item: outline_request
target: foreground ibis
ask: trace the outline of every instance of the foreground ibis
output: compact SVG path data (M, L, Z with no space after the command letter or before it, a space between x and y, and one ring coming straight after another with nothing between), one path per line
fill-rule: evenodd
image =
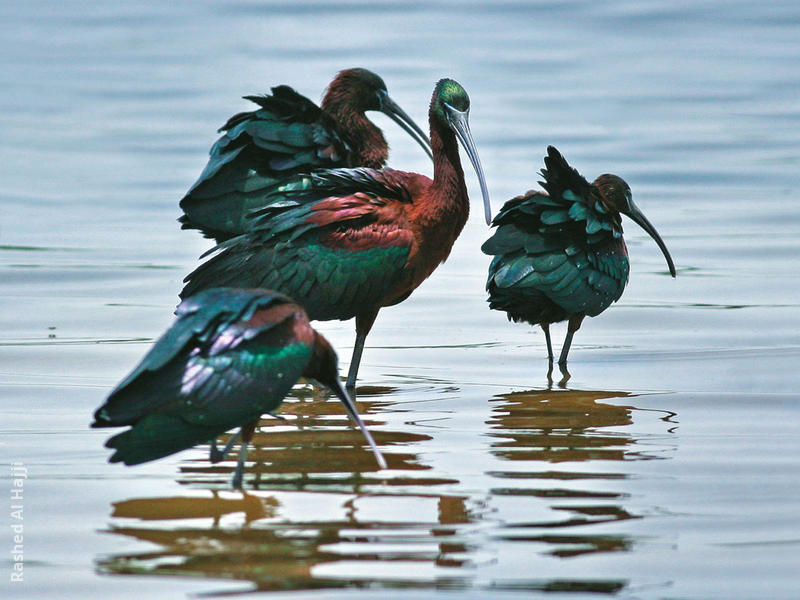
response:
M620 298L629 277L628 252L623 237L621 215L626 215L645 230L655 241L663 253L672 277L676 275L672 259L660 235L634 203L628 184L618 176L609 174L601 175L591 184L572 168L554 147L549 146L542 175L546 192L530 191L507 202L494 219L495 232L482 246L483 253L495 256L490 265L487 284L490 308L506 312L509 320L539 324L545 332L549 358L552 364L553 354L549 331L550 323L568 320L568 330L558 363L565 366L573 336L586 316L595 317Z
M430 135L434 164L434 180L422 175L389 169L377 170L363 168L323 170L286 179L264 196L264 209L254 212L249 231L216 247L214 255L187 277L182 298L214 286L267 287L285 292L304 306L311 320L356 319L356 340L346 386L354 388L364 342L381 308L403 302L448 256L467 219L470 206L456 140L461 143L477 173L483 196L487 223L491 220L488 192L468 123L470 100L462 86L450 79L442 79L435 87L429 110Z
M197 181L179 203L185 214L180 218L183 228L196 228L219 242L244 232L247 223L245 218L254 203L261 203L265 189L283 177L320 168L357 167L382 168L388 158L388 145L380 129L366 117L365 111L380 111L394 120L431 155L430 143L426 135L402 109L389 97L385 83L379 76L366 69L357 68L341 71L330 84L320 107L288 86L273 87L271 95L244 97L260 106L257 110L236 114L220 129L224 134L212 147L208 163Z
M215 438L232 428L241 427L242 444L233 481L234 487L241 488L247 446L261 415L275 411L300 376L313 379L331 389L363 432L381 468L387 466L339 379L336 354L326 339L311 327L305 311L286 296L272 291L218 288L209 290L183 301L177 309L177 319L128 377L119 384L95 413L93 427L131 427L107 440L106 446L115 450L109 461L133 465L157 459L210 441L212 463L222 459L238 436L221 453L216 447Z

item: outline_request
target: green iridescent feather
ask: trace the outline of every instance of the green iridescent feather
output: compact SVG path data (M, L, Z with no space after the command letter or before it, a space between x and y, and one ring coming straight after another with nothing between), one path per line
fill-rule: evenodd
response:
M408 201L407 192L382 176L383 172L366 169L336 169L288 179L269 196L270 204L253 215L249 232L219 245L214 255L186 278L182 297L187 297L209 287L220 285L235 287L266 287L279 290L301 303L312 320L348 319L382 302L388 292L406 276L405 267L410 251L410 242L384 237L379 230L372 239L366 234L360 245L349 244L343 232L369 232L377 210L388 201Z
M256 290L213 289L183 301L177 310L178 318L171 328L160 338L138 366L109 396L105 404L96 411L94 427L132 425L131 429L109 439L106 446L117 449L111 460L135 464L155 459L209 440L220 434L277 408L305 367L311 354L311 346L293 338L294 322L291 313L276 311L276 318L270 320L270 311L290 301L284 295Z
M287 86L273 87L271 95L245 97L259 105L260 109L236 114L220 130L225 134L211 147L209 161L198 179L179 204L185 213L180 219L183 228L198 228L207 236L221 241L242 233L246 226L246 215L253 209L263 206L265 191L287 176L317 168L349 167L351 150L346 142L337 132L335 124L317 105Z
M629 264L622 236L621 222L618 214L608 211L601 201L600 191L567 164L555 148L549 147L542 175L544 179L542 185L549 193L531 192L507 202L494 219L495 233L481 246L484 253L494 256L487 281L490 308L506 311L511 319L539 323L558 322L576 313L595 316L619 299L628 280Z

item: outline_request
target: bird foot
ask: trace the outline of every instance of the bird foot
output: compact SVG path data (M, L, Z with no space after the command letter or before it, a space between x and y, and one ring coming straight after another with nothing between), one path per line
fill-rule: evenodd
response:
M219 450L217 446L216 438L214 438L211 443L211 446L209 452L209 461L214 464L221 462L225 457L225 453Z
M232 435L228 442L221 451L217 447L216 438L212 439L209 455L209 461L213 464L219 463L225 459L232 448L239 439L241 432L240 431L233 435Z
M571 375L567 369L567 365L566 362L559 362L558 364L562 377L557 386L563 389L566 388L566 384L571 379Z

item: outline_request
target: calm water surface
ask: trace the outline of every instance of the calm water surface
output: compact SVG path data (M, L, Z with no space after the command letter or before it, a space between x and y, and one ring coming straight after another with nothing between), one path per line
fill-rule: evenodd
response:
M800 4L788 2L397 2L41 2L3 3L0 43L0 435L3 489L11 489L14 462L24 465L24 582L12 584L11 499L1 500L0 577L3 598L157 598L264 594L322 598L527 597L598 598L797 598L800 585L800 310ZM170 323L180 282L209 243L177 226L177 201L202 169L217 126L247 105L238 98L286 81L316 100L336 71L353 66L369 67L384 76L393 97L422 124L434 82L444 75L460 80L472 97L472 126L497 210L504 200L535 186L547 143L553 143L589 179L609 170L626 178L640 206L663 235L679 269L672 281L655 244L633 224L626 226L633 273L623 299L599 318L586 320L571 350L570 380L548 379L543 334L487 310L483 288L488 261L478 248L488 234L477 205L449 260L406 303L380 313L360 371L359 407L390 462L381 473L336 401L322 402L309 387L298 387L282 410L287 422L265 420L256 438L246 493L227 488L234 463L208 464L204 447L135 468L106 464L105 432L88 430L91 413ZM431 166L413 142L385 117L376 115L392 146L391 165L428 174ZM353 346L352 323L319 324L346 360ZM475 177L467 173L472 196L479 197ZM553 327L559 345L565 329Z

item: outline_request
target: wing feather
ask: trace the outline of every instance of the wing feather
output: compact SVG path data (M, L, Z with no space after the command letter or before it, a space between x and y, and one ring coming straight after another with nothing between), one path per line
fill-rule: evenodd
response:
M545 192L531 191L507 202L498 213L493 224L497 229L481 248L485 253L494 256L487 281L491 306L509 312L510 318L528 320L533 323L563 320L571 314L583 313L593 316L601 312L620 297L628 279L628 259L622 249L622 231L619 216L608 211L601 201L600 192L569 165L555 148L549 147L542 175Z
M207 165L180 203L184 215L180 218L183 228L198 228L206 235L221 241L242 233L246 226L246 215L253 208L263 204L263 190L277 184L281 179L299 172L307 172L314 169L350 166L351 150L337 130L334 122L317 105L287 86L272 87L272 95L245 97L259 105L259 109L236 114L219 130L225 132L211 148Z
M131 424L149 412L169 402L188 385L189 389L210 376L210 363L204 363L201 359L204 355L222 356L258 334L265 332L276 326L280 322L263 322L254 333L234 324L250 318L255 311L288 302L285 296L271 292L243 290L212 289L184 301L177 310L178 319L155 344L139 364L111 393L104 404L96 411L94 427L114 426Z
M368 169L337 169L317 172L284 181L279 190L274 191L267 205L252 214L248 232L219 246L215 254L187 277L182 297L188 297L202 290L218 285L237 287L265 287L282 291L302 304L312 319L349 319L370 307L383 305L386 295L408 276L405 269L413 242L413 235L408 224L401 219L384 220L381 212L391 204L409 202L410 196L400 183L398 173L390 170L376 171Z

